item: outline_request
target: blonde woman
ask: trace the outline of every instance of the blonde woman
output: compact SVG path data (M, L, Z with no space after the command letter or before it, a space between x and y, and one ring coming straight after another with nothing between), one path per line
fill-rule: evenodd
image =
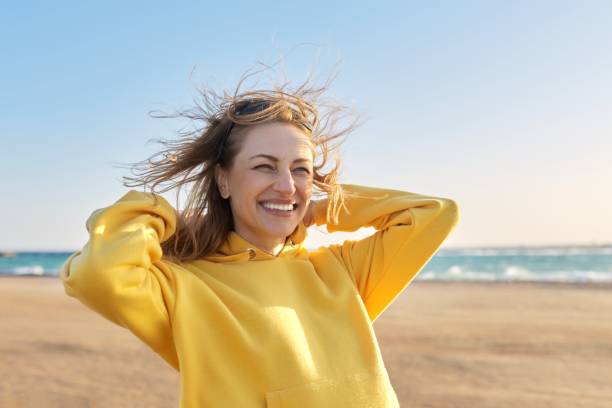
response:
M146 160L140 177L126 179L141 185L152 183L151 191L130 190L109 206L94 211L86 222L90 240L64 263L60 273L66 293L113 322L131 331L181 374L181 407L399 407L398 400L387 375L372 324L428 262L458 222L460 210L452 199L372 186L337 183L339 159L331 170L324 172L333 140L351 130L333 133L328 128L338 110L331 110L323 122L316 98L326 89L304 86L290 92L283 87L239 93L220 97L210 91L203 92L207 106L181 114L204 124L179 142L167 142L162 161ZM332 231L354 231L362 227L374 227L377 232L366 238L307 250L303 244L309 226L317 224ZM174 181L166 190L192 183L185 210L178 212L154 188L161 183ZM313 193L323 196L313 200Z

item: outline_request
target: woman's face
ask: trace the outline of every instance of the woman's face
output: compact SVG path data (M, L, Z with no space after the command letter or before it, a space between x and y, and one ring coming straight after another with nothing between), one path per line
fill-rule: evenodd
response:
M236 232L246 240L269 252L279 245L284 244L286 237L290 235L305 215L312 193L313 153L309 137L295 126L288 123L278 122L266 122L246 129L242 145L230 170L226 172L218 166L217 180L222 196L229 197Z

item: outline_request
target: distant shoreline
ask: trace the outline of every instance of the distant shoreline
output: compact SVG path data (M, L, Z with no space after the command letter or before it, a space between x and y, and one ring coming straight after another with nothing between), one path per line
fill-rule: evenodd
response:
M539 244L527 245L523 244L511 245L486 245L464 246L459 246L445 247L444 245L439 249L444 250L462 250L501 249L548 249L587 248L612 248L612 242L608 243L596 243L588 244L584 243L576 244ZM4 253L16 254L21 253L73 253L80 249L62 250L0 250L0 259ZM318 247L310 247L309 250L313 250Z
M413 280L409 286L418 285L465 286L488 286L492 285L499 286L515 286L549 288L578 288L585 289L612 290L612 282L566 282L544 281L472 281L444 280L441 279L437 280ZM55 281L60 279L59 276L43 275L10 275L0 274L0 280L28 280L26 279Z
M444 247L440 249L453 250L461 250L484 249L555 249L578 248L612 248L612 243L607 243L605 244L562 244L554 245L550 244L528 245L514 245L492 246L476 246L454 247Z

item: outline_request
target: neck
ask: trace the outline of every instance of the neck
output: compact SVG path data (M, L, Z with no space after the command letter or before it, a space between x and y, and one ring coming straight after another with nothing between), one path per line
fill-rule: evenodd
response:
M254 245L259 249L272 255L277 256L281 251L285 245L286 241L286 238L280 238L264 239L260 237L255 237L245 232L236 230L235 232L239 235L245 240Z

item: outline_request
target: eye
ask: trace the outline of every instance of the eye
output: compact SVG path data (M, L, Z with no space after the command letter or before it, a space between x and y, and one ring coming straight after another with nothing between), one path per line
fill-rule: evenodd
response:
M270 169L274 169L273 168L271 165L267 164L263 164L259 165L253 168L255 169L262 168L262 167L266 167Z
M296 169L297 170L301 170L305 172L306 174L310 174L310 170L309 169L304 167L301 167Z

